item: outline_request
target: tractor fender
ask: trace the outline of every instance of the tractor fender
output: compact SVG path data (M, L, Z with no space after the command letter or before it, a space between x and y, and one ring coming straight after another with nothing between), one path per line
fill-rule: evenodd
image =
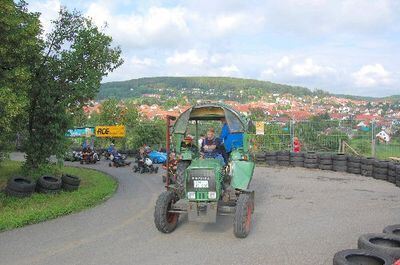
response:
M239 160L233 160L235 161L231 161L230 165L231 185L234 189L241 190L247 190L248 188L254 172L255 164L253 161Z

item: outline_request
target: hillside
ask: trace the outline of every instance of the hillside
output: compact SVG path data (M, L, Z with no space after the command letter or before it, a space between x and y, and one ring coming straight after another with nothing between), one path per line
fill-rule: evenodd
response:
M113 97L120 99L125 98L140 97L146 94L155 94L168 97L175 97L178 95L185 95L193 99L219 99L244 101L253 100L260 97L266 93L288 93L299 96L315 94L307 88L273 83L272 82L249 79L222 77L152 77L150 78L142 78L125 81L115 82L110 82L102 84L97 98L101 100L106 98Z

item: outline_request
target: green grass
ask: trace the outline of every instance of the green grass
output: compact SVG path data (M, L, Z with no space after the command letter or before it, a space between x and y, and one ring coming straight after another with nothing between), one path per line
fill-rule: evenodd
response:
M78 176L81 178L81 186L77 191L71 192L62 192L55 195L51 195L35 193L30 197L26 198L15 198L6 196L3 192L0 192L0 231L6 230L51 219L85 209L94 206L107 199L114 193L117 187L117 182L109 176L103 173L94 170L69 167L63 167L62 172ZM22 163L13 161L5 161L0 166L0 189L4 188L9 177L20 174Z

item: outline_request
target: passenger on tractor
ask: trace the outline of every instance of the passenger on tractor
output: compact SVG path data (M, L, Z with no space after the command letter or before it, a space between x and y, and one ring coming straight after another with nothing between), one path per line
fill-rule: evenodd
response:
M215 132L213 128L210 128L207 133L207 137L203 140L201 148L201 156L204 158L213 158L218 160L222 163L221 164L225 165L225 161L222 155L221 148L221 142L219 138L215 136Z
M182 148L188 149L192 151L193 152L197 152L198 150L197 146L194 144L193 143L193 137L191 135L187 135L184 139L181 145Z

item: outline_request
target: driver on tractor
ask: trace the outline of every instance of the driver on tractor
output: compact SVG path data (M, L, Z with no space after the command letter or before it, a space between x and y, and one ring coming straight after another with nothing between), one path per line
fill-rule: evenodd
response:
M215 132L213 128L210 128L207 133L207 137L203 140L201 148L201 154L202 158L213 158L219 160L221 164L225 165L225 163L221 150L221 142L219 138L215 136Z

